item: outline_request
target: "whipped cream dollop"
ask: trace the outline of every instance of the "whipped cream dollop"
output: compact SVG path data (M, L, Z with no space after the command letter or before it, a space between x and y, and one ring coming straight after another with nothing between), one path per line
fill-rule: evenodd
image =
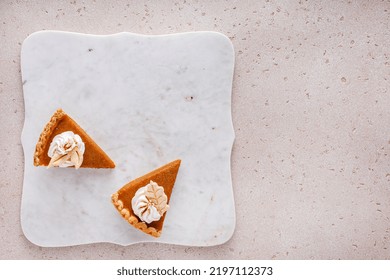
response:
M48 155L51 159L48 168L53 167L69 167L73 166L77 169L80 167L83 161L83 156L85 149L85 145L80 136L71 131L66 131L62 133L57 135L53 139L51 143L48 151Z
M164 192L164 188L160 186L156 183L150 180L150 183L143 187L139 188L132 199L132 208L134 213L139 217L141 221L149 223L160 220L164 213L168 210L169 206L167 204L167 197Z

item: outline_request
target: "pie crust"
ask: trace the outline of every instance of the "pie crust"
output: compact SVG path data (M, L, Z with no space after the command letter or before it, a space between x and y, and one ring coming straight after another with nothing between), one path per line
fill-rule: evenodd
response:
M34 156L34 166L48 166L51 159L48 155L50 144L55 136L66 131L72 131L80 136L85 145L85 151L83 157L83 161L80 168L115 168L115 163L110 158L94 141L74 120L61 109L58 109L53 115L50 120L46 125L43 130L36 145Z
M166 212L163 215L160 220L148 224L140 220L133 212L131 201L138 189L147 185L151 181L153 181L164 188L164 191L167 196L169 205L170 199L181 161L182 160L176 160L128 183L111 196L112 202L124 219L128 221L131 225L149 235L156 237L160 237L163 228Z

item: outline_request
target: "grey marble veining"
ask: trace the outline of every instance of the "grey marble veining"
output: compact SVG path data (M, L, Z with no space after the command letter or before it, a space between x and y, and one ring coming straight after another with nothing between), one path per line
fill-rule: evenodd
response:
M235 215L230 166L230 158L234 135L231 118L231 96L234 61L232 44L227 37L215 32L197 32L158 36L146 36L128 33L100 36L52 31L32 33L22 45L21 63L26 116L22 137L25 160L25 168L21 212L22 231L30 241L41 246L64 246L100 242L110 242L125 245L140 242L159 242L185 245L202 246L216 245L227 241L233 233L235 225ZM162 236L157 239L150 237L127 224L111 204L110 196L127 182L179 157L182 161L167 215ZM52 114L58 108L62 108L81 125L118 165L114 170L39 168L33 166L33 153L40 133Z

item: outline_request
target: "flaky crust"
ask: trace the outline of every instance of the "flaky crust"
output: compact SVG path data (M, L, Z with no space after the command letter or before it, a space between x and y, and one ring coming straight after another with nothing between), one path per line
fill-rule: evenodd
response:
M48 140L59 121L67 114L61 109L58 109L53 115L50 120L46 125L43 130L36 145L36 147L34 155L34 166L39 166L41 165L39 157L44 153L44 148Z
M130 213L129 209L128 209L123 206L123 202L122 201L118 199L119 194L118 193L114 193L111 197L113 203L115 207L123 217L126 220L133 226L142 231L145 233L157 238L161 236L161 231L157 231L155 227L149 226L144 222L140 222L137 217L136 217Z

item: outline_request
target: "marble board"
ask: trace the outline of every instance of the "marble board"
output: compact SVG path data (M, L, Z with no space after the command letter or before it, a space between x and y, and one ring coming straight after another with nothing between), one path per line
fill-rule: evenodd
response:
M124 32L111 35L94 35L55 31L41 31L32 34L23 41L21 56L21 66L25 107L25 120L22 136L25 164L21 211L21 222L24 235L34 244L45 247L53 247L105 242L126 245L142 242L156 242L194 246L210 246L224 243L232 236L235 226L235 214L230 161L234 135L231 113L231 99L234 64L234 52L230 40L222 34L214 32L194 32L168 35L148 36ZM152 237L134 228L123 219L111 203L111 195L126 183L176 159L182 161L160 239ZM113 170L101 169L46 168L33 166L33 155L36 143L43 128L57 108L62 109L80 124L114 161L117 167Z

